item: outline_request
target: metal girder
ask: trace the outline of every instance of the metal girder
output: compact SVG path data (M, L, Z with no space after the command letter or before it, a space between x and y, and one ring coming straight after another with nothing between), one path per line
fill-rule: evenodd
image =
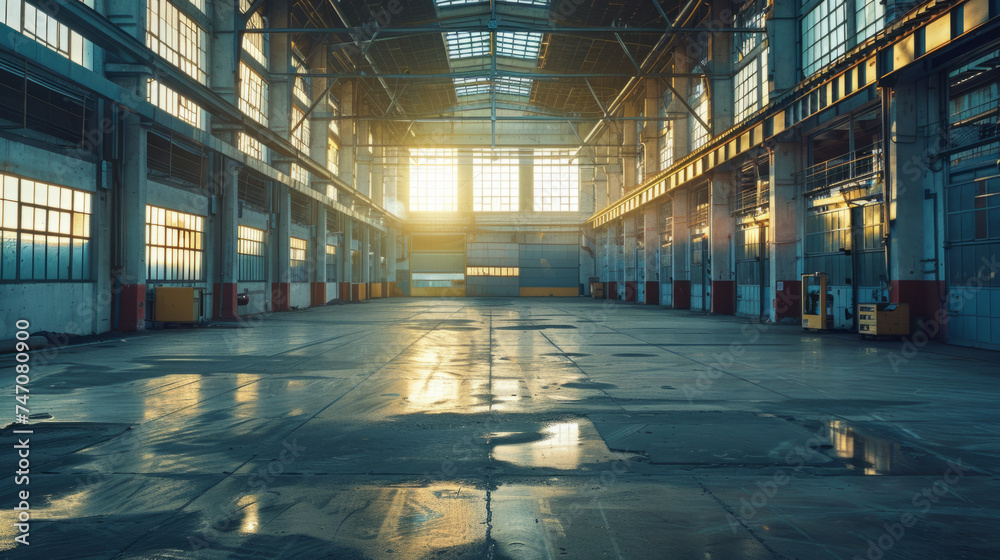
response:
M667 28L663 27L564 27L531 25L517 26L508 25L498 22L497 29L491 29L485 25L446 27L400 27L396 28L376 27L383 34L418 34L460 32L529 32L559 34L628 33L655 34L720 33L766 33L766 28L734 27ZM360 27L294 28L272 28L248 29L246 33L340 33L355 34L366 31L365 27Z
M240 14L240 16L244 29L251 18L254 13L255 13L262 7L266 0L253 0L250 5L247 11Z
M661 80L671 91L674 95L674 99L675 99L682 103L689 112L705 129L711 135L711 129L707 123L699 116L696 111L670 83L661 78Z
M540 115L524 115L518 116L496 115L438 117L396 117L361 115L340 115L336 116L315 116L313 120L339 120L372 121L419 122L467 122L476 121L487 122L491 121L522 122L538 121L547 122L593 122L606 120L611 121L665 121L680 120L686 117L619 117L615 116L599 117L575 117Z
M727 74L689 73L670 73L654 72L646 73L626 72L552 73L538 73L518 71L497 70L496 77L514 77L551 80L562 79L599 78L721 78L731 77ZM323 78L368 79L438 79L465 78L480 78L487 81L494 77L491 70L473 70L471 71L447 72L431 74L419 74L364 72L324 73L310 72L306 73L278 72L269 73L269 76L293 76Z
M337 78L334 78L332 81L322 94L315 99L299 121L292 126L290 133L294 133L310 116L319 105L326 100L327 96L334 88L337 82Z

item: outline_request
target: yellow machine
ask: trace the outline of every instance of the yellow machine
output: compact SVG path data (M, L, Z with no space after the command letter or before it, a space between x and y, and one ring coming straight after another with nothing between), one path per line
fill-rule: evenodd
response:
M910 334L910 321L908 303L866 303L858 305L859 331L862 337L886 335L904 336Z
M156 287L155 293L154 321L175 323L188 322L197 323L203 318L202 305L202 289L191 287Z
M803 274L801 278L801 295L802 327L805 329L826 330L833 328L832 297L828 292L826 273Z

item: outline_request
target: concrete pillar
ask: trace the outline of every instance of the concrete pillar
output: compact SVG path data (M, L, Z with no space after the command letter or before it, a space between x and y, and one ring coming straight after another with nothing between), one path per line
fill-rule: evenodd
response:
M328 151L329 125L327 121L312 121L311 138L308 154L312 160L326 164ZM328 109L325 100L328 95L329 79L320 77L312 77L313 91L312 101L322 100L315 111L324 112ZM311 71L318 72L325 72L327 67L326 49L317 49L306 62ZM326 194L325 183L319 190Z
M592 215L595 211L595 175L596 169L594 165L590 164L581 164L579 167L580 183L579 204L579 211L588 216Z
M269 82L268 95L269 99L268 116L268 128L285 138L290 140L291 114L294 80L291 76L273 76L264 78ZM271 33L269 40L269 66L271 72L280 73L286 73L294 71L291 65L291 48L290 44L291 34L285 33ZM284 2L270 2L267 9L270 26L279 28L288 26L288 4ZM280 167L283 172L289 173L287 164Z
M459 215L471 215L473 207L473 160L472 153L468 151L459 151L457 158L458 163L457 168L457 208Z
M732 76L733 56L733 33L711 33L710 38L710 50L711 56L707 70L712 76L709 87L710 101L710 133L715 134L727 130L733 126L734 99L734 85ZM730 10L733 3L729 0L712 0L713 13L719 14ZM783 46L788 43L778 43ZM854 20L853 16L847 19Z
M238 261L238 216L239 212L238 189L238 167L233 160L220 156L216 160L213 179L219 191L218 218L219 243L218 244L220 268L218 275L218 281L213 288L213 292L220 301L213 305L213 316L223 319L233 319L238 316L236 299L239 278Z
M534 162L532 149L524 149L519 152L520 164L518 169L519 177L519 208L522 213L529 213L534 211L534 183L533 185L534 173L533 168Z
M216 35L209 33L208 55L209 53L208 83L212 91L234 105L238 105L238 92L237 88L239 52L234 46L234 37L230 34ZM217 22L217 30L231 31L235 15L237 2L211 2L211 13L213 21ZM215 136L232 145L237 145L236 132L241 128L237 125L216 126L210 122L208 128ZM145 3L126 0L117 0L126 1L133 5L144 7Z
M625 301L633 302L637 301L638 288L637 251L637 234L636 229L637 213L634 212L625 216L622 225L624 228L624 246L623 255L625 262L623 263L625 272Z
M340 285L340 299L347 301L351 301L351 285L353 281L352 255L353 237L353 219L345 215L341 219L341 228L343 232L343 247L340 255L342 276L339 281Z
M798 17L799 4L792 2L772 2L769 16L765 22L769 44L768 65L771 89L771 99L775 99L795 86L799 80L798 48L779 48L780 45L796 45L801 39L801 35Z
M689 191L685 189L678 189L673 192L673 218L672 223L673 241L672 245L673 271L673 307L677 309L691 309L691 286L689 254L690 238L688 224Z
M121 190L122 223L123 238L117 241L123 246L122 264L120 279L118 330L128 332L145 330L147 277L146 246L147 162L147 131L141 126L139 118L135 113L127 113L122 120L123 148L123 170Z
M593 169L593 179L594 203L595 211L603 209L609 205L608 192L608 179L605 171L605 167L596 165Z
M399 149L397 157L397 189L396 194L400 216L404 217L408 214L410 197L410 182L409 155L407 149Z
M710 227L709 231L711 247L711 312L718 314L735 314L735 279L733 245L735 221L731 214L731 198L734 192L732 177L728 170L717 170L710 180Z
M799 262L801 219L803 212L796 175L800 162L799 143L777 143L771 153L769 210L770 216L769 232L770 286L774 293L770 314L770 321L796 323L801 315L801 269Z
M944 275L938 276L935 269L943 264L935 262L935 244L939 243L934 227L932 199L925 198L924 191L925 184L923 166L906 165L906 162L924 161L924 140L917 132L918 123L931 122L937 115L928 115L926 108L939 106L938 89L929 87L935 78L922 77L918 80L900 79L893 88L889 112L891 142L887 159L892 166L888 173L887 198L889 202L890 243L887 249L889 257L890 302L909 304L910 316L928 320L934 318L941 312L946 290ZM939 191L938 200L942 205L943 193Z
M371 228L364 224L361 224L361 283L366 284L373 282L372 259L372 249Z
M622 198L624 192L625 182L623 174L623 168L620 158L615 158L615 163L608 164L604 167L607 187L607 197L609 204L613 204Z
M633 120L627 120L619 124L622 130L623 141L622 164L622 177L624 192L628 193L636 186L636 163L638 155L638 147L636 143L637 132L637 121ZM624 107L624 117L634 117L638 116L638 111L635 105L631 103L626 103Z
M290 307L290 252L291 196L289 187L278 183L273 183L275 204L277 212L277 225L271 236L273 263L272 268L273 272L271 306L273 311L288 311Z
M642 132L642 142L644 146L644 165L646 172L645 180L659 172L659 152L658 147L660 120L646 120ZM659 117L663 86L658 78L645 78L645 91L644 110L647 118L655 119Z
M351 186L355 185L354 176L356 152L354 127L355 119L341 119L340 124L340 155L339 178ZM341 115L356 115L355 87L357 85L353 82L343 84L341 88Z
M370 121L356 120L355 123L356 132L355 139L357 148L354 151L355 162L354 165L355 169L354 184L357 191L364 196L374 199L372 183L371 167L372 165L372 155L369 145L369 133ZM355 109L360 109L361 104L356 102Z
M324 204L315 204L316 208L314 253L315 273L311 286L311 306L325 305L328 298L326 293L327 281L327 256L326 252L327 236L327 216L328 210Z
M645 257L645 287L644 291L645 297L644 303L657 306L660 302L660 282L667 280L658 277L659 270L658 259L660 242L658 229L659 225L659 215L658 210L659 204L651 204L641 210L645 215L643 236Z
M678 161L688 154L690 138L688 123L690 112L681 101L680 95L686 95L689 89L692 78L682 78L674 77L672 81L674 91L671 91L671 100L666 109L667 117L673 117L669 134L672 138L673 156L673 161ZM683 49L676 49L673 67L675 73L690 73L695 63L683 54Z

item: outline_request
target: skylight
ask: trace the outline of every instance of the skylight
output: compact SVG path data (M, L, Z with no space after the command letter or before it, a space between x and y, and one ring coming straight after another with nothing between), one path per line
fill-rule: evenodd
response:
M440 7L461 6L481 4L487 3L487 0L435 0L435 6ZM550 4L549 0L498 0L502 3L505 3L532 6L540 6L544 7Z
M488 94L490 91L490 83L483 78L454 78L453 80L457 96L463 96L481 94Z
M522 32L497 32L497 52L499 56L505 56L526 59L537 59L539 53L542 36L542 33Z
M496 80L495 85L496 93L501 94L509 94L525 96L529 96L531 92L531 88L532 80L528 78L518 77L501 77Z
M454 83L457 96L464 96L482 94L489 94L493 85L497 94L503 94L525 96L530 96L532 83L531 78L515 77L500 77L492 82L484 78L452 78Z
M542 33L528 32L497 32L497 56L534 60L538 57L542 37ZM450 59L459 59L486 56L490 55L490 33L484 32L455 31L446 33L446 40Z
M450 59L457 59L481 56L488 56L490 53L490 42L489 33L485 32L473 32L460 31L446 33L446 38Z

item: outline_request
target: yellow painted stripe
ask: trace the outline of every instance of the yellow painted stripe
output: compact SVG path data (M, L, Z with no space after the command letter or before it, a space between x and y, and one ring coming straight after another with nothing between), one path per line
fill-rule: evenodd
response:
M551 287L521 287L518 294L522 297L547 297L551 296L558 297L575 297L579 296L579 288Z

